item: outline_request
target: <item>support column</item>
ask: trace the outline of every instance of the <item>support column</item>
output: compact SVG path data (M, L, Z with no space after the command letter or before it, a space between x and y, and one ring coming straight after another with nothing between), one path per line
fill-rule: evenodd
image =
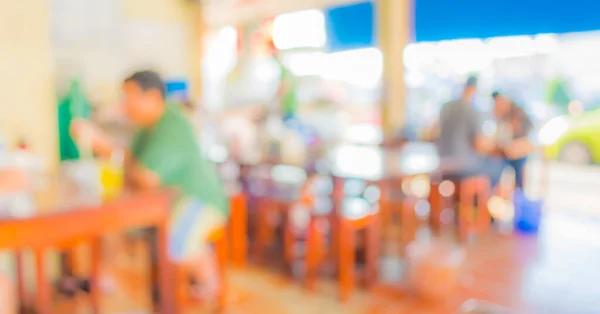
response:
M189 77L190 99L195 102L200 99L202 91L202 79L201 75L203 52L203 39L206 27L200 2L193 2L190 6L192 11L190 31L190 38L189 57L190 61L189 68Z
M406 90L404 82L404 74L403 53L405 46L409 43L412 30L412 14L413 16L412 4L413 0L379 0L376 2L377 8L377 14L379 42L384 58L383 83L383 92L381 104L381 120L385 138L391 138L405 123Z
M0 1L0 134L7 138L7 144L12 146L21 138L28 142L33 152L43 158L49 170L54 172L58 167L58 143L56 101L52 68L52 56L50 30L50 2L46 0L21 0L17 1Z

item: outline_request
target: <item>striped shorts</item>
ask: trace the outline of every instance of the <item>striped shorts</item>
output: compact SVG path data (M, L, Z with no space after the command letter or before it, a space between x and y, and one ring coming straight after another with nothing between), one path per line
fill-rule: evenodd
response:
M226 223L226 217L219 209L213 206L205 204L198 200L189 198L180 200L176 205L171 215L169 223L169 256L173 261L178 262L186 261L198 256L203 253L207 246L207 237L214 231L223 227Z

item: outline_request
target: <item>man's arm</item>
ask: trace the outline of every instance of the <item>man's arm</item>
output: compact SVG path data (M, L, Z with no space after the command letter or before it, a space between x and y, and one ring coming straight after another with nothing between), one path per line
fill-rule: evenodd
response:
M147 190L159 188L161 184L161 180L159 175L151 170L147 169L142 165L134 161L132 161L126 171L126 179L127 185L137 190Z
M114 140L110 138L107 134L91 122L83 119L77 119L72 122L70 132L79 144L89 145L94 153L100 156L109 158L116 149L120 149Z
M533 151L535 147L528 137L522 137L514 140L507 146L505 150L505 154L508 159L515 160L521 159L529 155Z
M535 149L535 144L530 140L530 135L533 130L533 124L531 120L523 109L520 109L516 118L515 124L520 128L518 133L519 137L515 139L506 147L505 152L506 157L512 160L515 160L523 158L527 156Z
M473 145L476 151L480 154L485 156L493 154L496 149L496 144L493 138L485 135L482 131L482 124L478 114L475 109L469 108L466 113L469 131L473 140Z
M494 154L497 150L497 146L493 138L486 136L482 134L480 134L475 137L474 144L475 150L480 154L485 156Z

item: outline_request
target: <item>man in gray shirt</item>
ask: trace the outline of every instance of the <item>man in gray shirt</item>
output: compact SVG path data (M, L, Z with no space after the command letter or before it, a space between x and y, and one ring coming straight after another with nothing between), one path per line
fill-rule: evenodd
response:
M460 179L466 177L478 175L485 175L489 176L493 186L498 182L503 168L503 161L498 158L487 157L494 151L495 142L482 134L479 114L473 107L472 100L477 90L477 77L469 77L465 85L462 97L458 99L445 104L441 110L439 122L440 135L437 143L442 162L442 170L446 176Z

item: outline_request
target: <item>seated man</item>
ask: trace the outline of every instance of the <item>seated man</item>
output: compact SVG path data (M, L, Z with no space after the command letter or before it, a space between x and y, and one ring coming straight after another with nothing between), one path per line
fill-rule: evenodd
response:
M472 100L477 90L477 79L470 76L467 81L461 98L445 104L441 110L439 122L439 137L437 141L439 152L441 157L442 169L446 176L459 179L471 176L482 175L488 176L493 186L499 181L503 168L503 161L499 158L490 157L496 147L494 141L482 134L481 125L478 113L473 107Z
M165 86L158 74L150 71L143 71L134 74L125 80L123 87L126 113L131 122L140 128L126 156L126 181L132 188L142 190L163 187L175 188L181 193L173 211L170 221L169 254L174 261L189 265L195 281L202 284L202 290L195 291L199 297L207 298L216 295L218 288L218 275L213 252L207 248L206 239L212 231L223 226L227 221L229 205L221 181L214 166L202 157L199 145L190 122L180 113L178 107L167 104L165 100ZM95 127L84 121L77 121L72 128L76 138L87 137L86 141L91 144L97 154L110 155L115 147L111 141ZM153 247L153 256L157 253Z

